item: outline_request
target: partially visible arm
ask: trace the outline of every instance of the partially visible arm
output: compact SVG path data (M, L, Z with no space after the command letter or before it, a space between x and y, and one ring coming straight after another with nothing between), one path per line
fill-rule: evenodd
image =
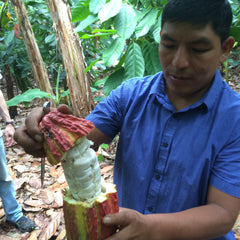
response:
M103 143L105 143L110 142L110 138L97 128L95 127L87 136L88 139L93 141L94 143L93 148L96 152L97 151L99 146Z
M240 207L240 199L227 194L209 185L209 191L206 205L190 209L180 212L165 214L157 214L143 215L133 210L125 209L119 213L110 215L111 224L120 225L121 230L113 236L108 238L107 240L133 239L136 240L171 240L169 239L178 240L204 240L216 238L224 235L230 231L234 224L239 213Z
M2 91L0 89L0 114L4 121L6 122L11 120L8 109L6 102L3 95ZM12 124L8 124L5 129L5 132L4 132L6 139L6 146L12 146L14 144L14 140L13 138L15 130L13 125Z
M9 113L8 108L6 104L6 102L3 95L2 91L0 89L0 114L4 121L7 122L5 121L10 121L11 119Z

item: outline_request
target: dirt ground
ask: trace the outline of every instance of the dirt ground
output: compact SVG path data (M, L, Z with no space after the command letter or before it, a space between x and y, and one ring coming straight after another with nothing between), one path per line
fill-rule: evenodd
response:
M42 187L40 178L41 168L41 159L32 157L24 152L22 148L15 144L14 146L6 149L9 170L12 177L14 179L17 199L22 206L25 215L26 215L34 221L37 227L32 233L21 233L13 227L8 226L5 222L5 216L1 201L0 202L0 240L9 240L13 239L30 240L40 239L51 240L65 240L66 238L63 215L63 198L67 184L64 176L62 167L60 165L52 166L46 161L44 183ZM115 141L108 150L99 149L99 151L104 157L104 161L100 163L101 170L103 178L107 181L112 182L113 167L116 145ZM229 85L235 90L240 93L240 67L239 66L230 70L229 75ZM32 108L39 105L39 101L35 100L28 108L23 105L18 105L18 115L15 119L17 125L20 125ZM238 240L240 240L240 216L233 229ZM0 122L0 126L4 129L3 122Z

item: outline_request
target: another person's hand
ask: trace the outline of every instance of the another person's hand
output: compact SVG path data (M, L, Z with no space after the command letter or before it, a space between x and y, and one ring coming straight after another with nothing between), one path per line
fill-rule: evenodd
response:
M15 130L13 125L12 124L8 124L5 129L4 133L5 137L5 144L7 147L11 147L15 142L13 137L14 135Z
M138 240L142 240L151 239L151 235L150 237L151 232L149 228L146 216L134 210L124 208L120 208L120 209L119 213L111 214L108 215L104 217L104 223L107 225L112 225L119 226L119 231L110 237L105 240L108 240Z

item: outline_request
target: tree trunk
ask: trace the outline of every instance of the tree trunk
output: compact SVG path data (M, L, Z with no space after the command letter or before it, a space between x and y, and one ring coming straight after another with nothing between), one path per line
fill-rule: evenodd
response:
M4 69L3 76L6 82L7 88L7 100L8 100L14 97L13 81L14 83L13 77L11 73L10 69L8 65L4 65ZM9 109L9 114L12 120L13 119L18 115L17 109L17 106L11 106L7 109Z
M66 73L66 75L72 106L73 114L80 117L86 117L90 113L93 108L94 104L92 94L90 88L90 79L89 75L84 73L86 65L79 37L77 33L73 33L73 27L71 17L70 9L68 4L66 0L46 0L49 10L53 20L53 28L56 34L61 52Z
M37 44L35 38L29 19L27 13L23 0L11 0L19 25L22 36L25 44L29 59L32 69L34 78L38 87L43 91L47 92L53 95L51 84L50 84L47 72Z

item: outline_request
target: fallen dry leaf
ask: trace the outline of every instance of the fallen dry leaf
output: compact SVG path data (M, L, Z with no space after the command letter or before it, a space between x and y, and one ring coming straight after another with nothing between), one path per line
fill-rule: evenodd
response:
M101 171L101 175L103 175L107 173L108 172L113 170L113 165L109 165L107 166L102 168Z
M63 240L66 236L66 230L64 230L66 229L62 230L56 239L57 240Z
M40 192L39 196L38 194L39 197L43 202L44 203L49 205L53 203L55 198L54 195L54 191L49 189L42 189Z
M41 232L41 234L39 236L39 240L49 240L56 232L60 223L61 222L63 217L63 213L61 212L59 212L52 220L47 226L47 227L42 229Z
M40 178L33 178L29 179L29 182L28 182L31 187L36 189L40 189L41 187L41 182Z

